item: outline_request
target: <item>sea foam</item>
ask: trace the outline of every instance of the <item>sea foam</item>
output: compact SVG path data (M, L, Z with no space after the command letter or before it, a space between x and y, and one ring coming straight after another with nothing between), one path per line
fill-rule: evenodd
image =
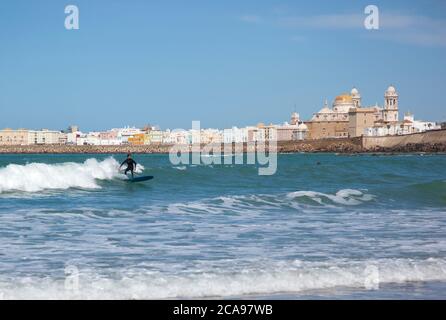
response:
M57 164L33 163L22 165L12 164L0 169L0 193L17 191L26 192L37 192L45 190L49 190L75 188L96 189L101 187L97 183L98 180L110 180L123 175L118 172L119 164L114 158L108 158L102 161L91 158L82 163L76 163L72 162ZM138 166L139 171L144 168Z
M246 268L242 270L215 269L207 271L177 274L168 274L157 271L137 272L126 271L114 273L117 278L111 278L97 273L91 270L87 271L79 270L78 287L74 288L67 287L66 279L36 278L16 278L13 282L0 280L0 298L7 299L159 299L182 298L225 297L237 297L261 295L287 294L302 294L316 290L332 290L336 288L355 288L359 290L375 290L381 285L395 283L436 281L446 281L446 263L444 259L430 259L424 260L400 259L391 259L363 261L326 262L322 263L295 261L282 266L276 265L266 269L258 268ZM367 287L371 277L377 287L373 288Z

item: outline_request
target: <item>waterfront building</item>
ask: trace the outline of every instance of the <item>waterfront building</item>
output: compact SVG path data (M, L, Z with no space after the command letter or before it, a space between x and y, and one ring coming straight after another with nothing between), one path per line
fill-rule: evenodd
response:
M75 131L73 132L69 132L66 134L67 138L67 139L66 143L70 145L77 145L77 139L83 134L79 131Z
M110 131L115 131L117 134L117 138L120 142L120 144L129 144L128 139L133 136L137 134L143 133L143 131L141 129L133 127L126 127L122 128L115 128Z
M60 131L56 131L45 129L41 129L43 130L29 130L28 133L28 144L31 145L35 144L36 145L46 145L59 144L65 139L62 139L62 132Z
M349 127L349 112L350 108L354 108L356 104L351 96L347 94L343 94L336 97L331 109L329 108L327 100L325 103L323 108L318 112L314 114L310 121L305 123L308 129L308 133L307 138L311 139L334 138L348 137Z
M406 115L402 121L399 121L399 95L394 86L390 85L386 90L384 94L384 107L376 106L362 107L361 96L357 88L353 88L349 94L343 94L336 97L331 109L328 106L327 101L321 110L313 115L312 119L306 123L308 127L308 133L307 137L310 139L356 137L364 135L371 136L394 135L399 135L425 131L439 128L435 123L431 122L415 121L412 115Z
M223 134L221 130L215 129L210 128L208 129L201 129L201 135L200 140L201 138L201 143L205 144L220 143L223 141L223 137L222 139Z
M174 130L167 130L163 136L163 143L168 144L188 144L190 139L189 136L190 136L188 131L181 129L176 129Z
M148 144L161 144L163 143L164 133L160 130L153 129L155 130L150 130L146 133L145 142L143 143Z
M99 132L98 136L100 145L119 145L121 144L121 140L118 137L118 133L117 131L109 130L111 131L107 131Z
M276 133L277 141L286 141L299 140L303 140L307 137L308 127L304 122L300 120L299 113L293 112L291 116L291 119L290 123L285 122L283 125L276 126Z
M423 121L415 120L413 114L409 113L405 114L403 121L399 122L385 122L381 120L375 123L373 127L366 128L364 134L367 136L379 136L400 135L404 135L408 134L419 133L431 130L438 130L442 127L434 122L427 122Z
M90 132L84 137L83 141L83 145L88 145L99 146L101 145L100 132Z
M249 129L248 127L242 128L235 127L231 127L233 128L223 130L223 142L228 144L229 143L244 143L248 142L248 133Z
M163 132L163 138L162 143L165 144L174 144L176 143L175 132L170 130L171 129L168 129Z
M147 138L148 135L144 133L138 133L128 138L128 143L131 145L143 145L148 141Z
M364 134L366 128L373 127L377 121L379 121L382 117L382 113L380 108L376 105L375 107L359 108L361 107L350 109L349 114L349 129L348 133L349 137L355 137L360 136Z
M432 122L426 121L415 120L413 115L409 112L406 114L404 119L412 122L413 130L415 132L423 132L431 130L438 130L442 129L442 128L441 124L437 124L436 122Z
M21 129L15 130L8 128L6 129L0 130L0 145L27 145L28 141L29 131L25 129Z
M79 127L76 125L73 125L69 126L66 132L68 133L72 133L79 132Z
M392 85L385 91L384 98L384 108L381 109L381 115L380 119L376 120L374 124L363 129L364 135L369 136L404 135L433 130L442 128L435 123L416 120L415 119L413 114L409 112L406 113L402 121L399 121L399 95L394 86Z
M68 134L63 132L61 132L59 138L58 144L62 145L66 145L68 140Z

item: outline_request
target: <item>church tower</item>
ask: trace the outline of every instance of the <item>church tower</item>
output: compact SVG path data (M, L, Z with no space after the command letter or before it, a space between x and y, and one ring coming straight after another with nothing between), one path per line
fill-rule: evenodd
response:
M299 124L300 118L298 113L294 112L293 112L291 116L291 123L289 124L294 125L295 125Z
M395 87L391 85L392 86L389 86L385 93L384 97L385 99L385 103L383 113L383 120L386 122L396 122L399 120L398 117L398 94L396 91Z
M355 86L351 91L351 95L353 102L355 106L355 108L360 108L361 106L361 96L357 88Z

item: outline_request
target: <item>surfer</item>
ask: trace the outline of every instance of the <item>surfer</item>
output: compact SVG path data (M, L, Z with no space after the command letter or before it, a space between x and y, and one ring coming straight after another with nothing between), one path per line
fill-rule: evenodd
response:
M130 171L132 175L132 180L134 177L134 171L136 168L137 164L132 158L130 153L127 154L127 159L123 161L120 167L121 168L125 163L127 166L127 167L124 172L125 175L127 175L127 172Z

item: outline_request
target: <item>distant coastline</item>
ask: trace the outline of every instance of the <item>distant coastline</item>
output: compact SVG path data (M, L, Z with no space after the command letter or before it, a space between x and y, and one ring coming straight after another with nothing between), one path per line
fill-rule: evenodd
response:
M409 135L372 138L367 137L341 138L295 141L285 141L277 143L277 153L321 152L334 153L446 153L446 130L442 130L432 131L422 133ZM0 146L0 154L82 154L95 153L102 154L125 153L129 152L133 153L168 154L173 145L157 144L150 145L120 145L116 146L66 145L46 145ZM180 148L182 152L186 152L198 149L198 146L186 145L182 145ZM243 148L243 152L255 152L254 146L244 144ZM218 151L219 145L223 154L223 145L218 144L213 147Z

